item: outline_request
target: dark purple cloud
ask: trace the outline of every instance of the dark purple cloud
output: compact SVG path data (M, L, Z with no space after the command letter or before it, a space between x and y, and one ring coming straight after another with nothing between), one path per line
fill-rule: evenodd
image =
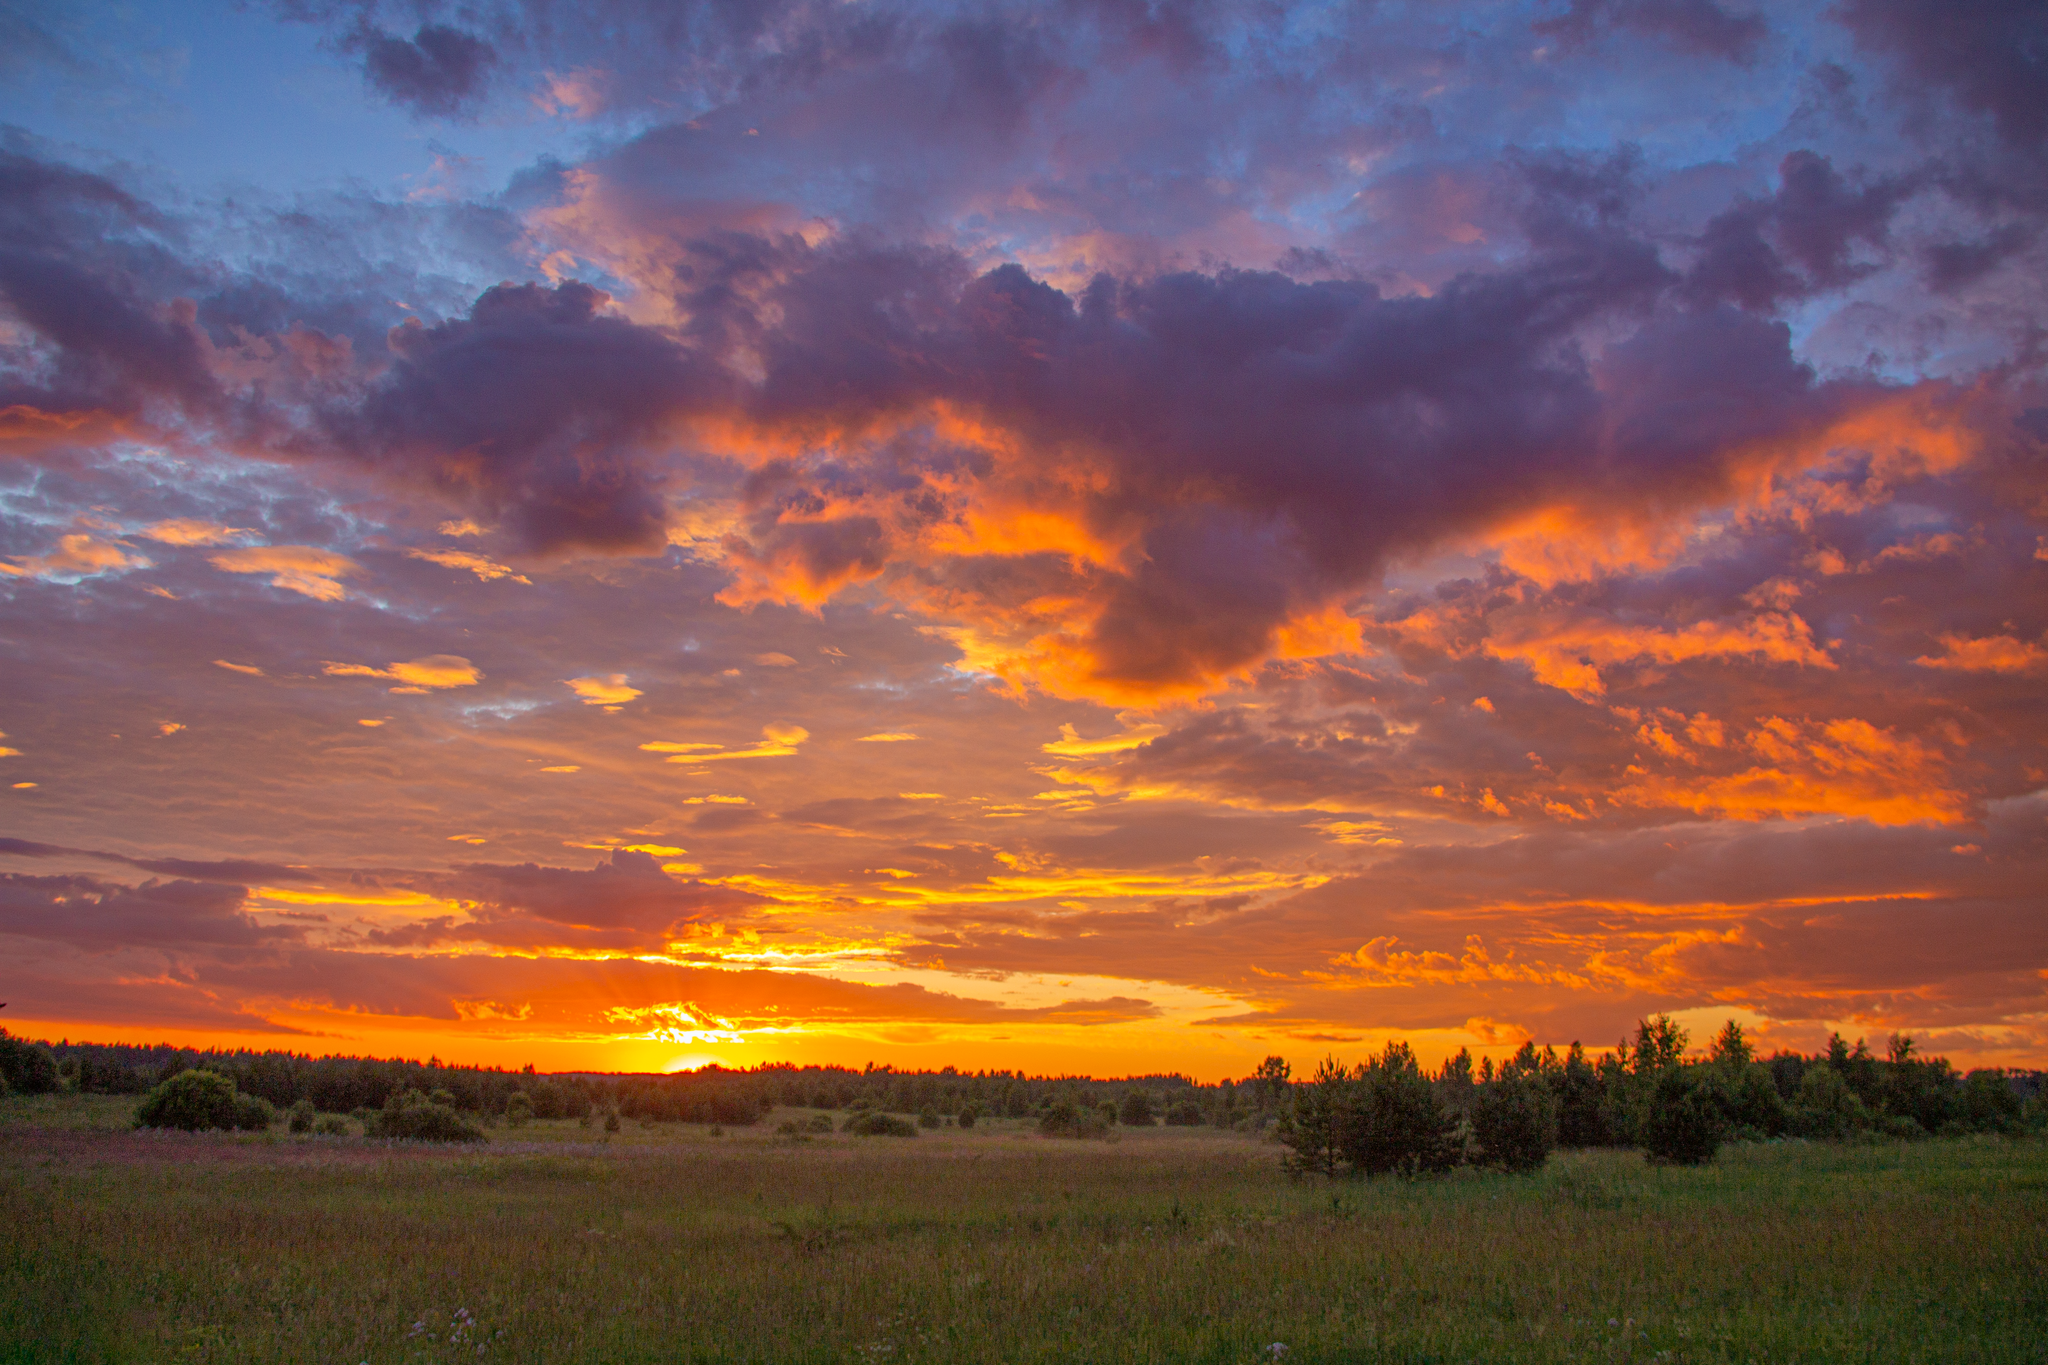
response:
M560 929L623 930L645 942L698 921L742 916L762 899L748 892L681 880L662 871L660 860L646 853L620 848L587 871L538 865L464 864L433 884L441 894L482 905L487 920L538 920Z
M154 399L189 410L207 411L218 407L223 395L207 363L191 310L164 297L161 286L192 277L166 240L174 231L171 221L106 178L39 158L11 136L0 147L0 314L37 338L38 348L12 347L0 361L0 409L22 407L54 419L133 416Z
M387 97L421 115L450 117L482 97L496 55L488 42L461 29L431 23L422 25L411 39L384 32L367 33L359 40L366 78Z
M1964 108L1990 116L2002 139L2015 148L2037 155L2048 138L2048 15L2034 0L1968 0L1964 3L1944 3L1940 0L1845 0L1840 13L1860 43L1888 53L1916 83L1946 88Z
M1765 310L1816 292L1839 289L1878 269L1875 263L1859 264L1850 258L1858 245L1880 250L1886 246L1891 219L1912 188L1900 180L1884 180L1853 188L1826 157L1803 149L1785 156L1779 167L1780 189L1771 199L1740 203L1713 218L1700 238L1700 258L1690 272L1688 286L1696 296L1730 301L1753 310Z
M649 447L659 442L664 424L708 386L672 339L601 312L606 297L586 284L570 283L553 289L532 285L501 285L479 296L468 317L430 326L409 323L390 334L396 364L355 409L331 412L325 424L340 447L407 480L429 484L509 519L530 547L543 551L567 547L647 551L664 543L664 514Z
M175 952L245 950L303 940L306 931L296 926L259 926L245 911L247 891L245 887L180 880L150 880L133 887L77 875L43 876L0 874L0 933L65 944L91 953L146 946Z
M1763 14L1753 11L1735 11L1709 0L1573 0L1565 16L1536 22L1535 29L1575 47L1590 46L1608 33L1625 30L1658 39L1683 52L1740 63L1752 61L1771 30Z

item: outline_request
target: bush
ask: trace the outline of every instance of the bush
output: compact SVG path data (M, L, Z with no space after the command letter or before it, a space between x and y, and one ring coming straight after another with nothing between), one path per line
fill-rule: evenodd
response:
M1792 1131L1800 1136L1825 1140L1842 1140L1870 1125L1870 1114L1837 1068L1826 1066L1814 1066L1807 1069L1801 1078L1789 1118Z
M961 1107L957 1116L957 1126L963 1129L972 1129L979 1120L979 1107L970 1102Z
M1165 1123L1172 1126L1200 1126L1204 1121L1203 1111L1199 1103L1193 1100L1182 1100L1173 1104L1168 1108L1164 1118Z
M1151 1096L1143 1090L1134 1088L1126 1092L1118 1108L1117 1121L1127 1126L1152 1126L1156 1120Z
M0 1028L0 1079L9 1091L31 1094L55 1092L60 1086L58 1068L54 1056L47 1047L13 1037Z
M1700 1067L1672 1066L1660 1070L1641 1129L1646 1158L1660 1164L1699 1165L1711 1161L1724 1137L1723 1100L1714 1078Z
M1516 1173L1538 1170L1544 1165L1557 1139L1557 1101L1543 1080L1525 1075L1506 1076L1479 1087L1470 1119L1482 1162Z
M1042 1136L1083 1139L1105 1137L1110 1130L1110 1122L1098 1107L1062 1101L1052 1104L1040 1118L1039 1129Z
M522 1127L534 1118L535 1113L531 1098L523 1092L515 1092L508 1100L505 1112L506 1125L516 1128Z
M211 1071L188 1069L168 1079L151 1091L136 1110L135 1123L137 1127L180 1129L186 1131L234 1128L238 1126L238 1095L234 1082L226 1076Z
M918 1135L918 1127L908 1120L878 1111L861 1111L849 1118L842 1127L842 1131L860 1135L914 1137Z
M1981 1069L1969 1073L1964 1087L1963 1104L1966 1121L1976 1131L2014 1131L2021 1127L2022 1103L2008 1083L2002 1069Z
M1334 1177L1346 1160L1342 1136L1355 1103L1358 1083L1334 1057L1324 1059L1313 1077L1292 1087L1291 1101L1279 1120L1278 1137L1292 1152L1282 1160L1283 1169L1294 1175L1312 1172Z
M436 1103L416 1089L393 1093L382 1111L375 1113L368 1127L369 1135L377 1138L428 1142L481 1143L487 1140L483 1130L450 1107Z
M1457 1163L1456 1120L1445 1108L1405 1042L1389 1043L1382 1055L1358 1068L1356 1084L1339 1118L1337 1137L1339 1151L1353 1169L1371 1175L1392 1173L1415 1174L1448 1170Z
M606 1112L603 1125L604 1131L608 1134L614 1134L619 1132L621 1128L620 1117L616 1109L608 1108Z
M289 1111L288 1130L293 1133L306 1133L313 1130L316 1119L316 1108L310 1099L301 1098L292 1105Z
M267 1130L275 1121L277 1112L271 1104L260 1096L238 1093L235 1098L233 1127L240 1130L257 1131Z
M324 1115L316 1120L313 1130L316 1135L333 1136L346 1136L349 1132L348 1120L339 1115Z
M936 1129L943 1126L943 1119L936 1110L928 1108L921 1112L917 1120L919 1127L927 1129Z
M1767 1068L1761 1064L1749 1063L1725 1081L1720 1097L1724 1107L1724 1117L1732 1134L1737 1138L1753 1140L1775 1137L1784 1133L1788 1125L1789 1115Z

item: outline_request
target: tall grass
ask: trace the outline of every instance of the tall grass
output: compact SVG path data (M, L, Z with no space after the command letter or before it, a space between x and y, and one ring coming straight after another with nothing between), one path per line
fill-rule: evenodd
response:
M630 1125L613 1144L571 1122L535 1124L479 1153L377 1146L353 1139L96 1133L93 1113L49 1103L36 1123L0 1123L0 1359L11 1361L1203 1361L2036 1361L2048 1345L2048 1148L2004 1138L1862 1147L1738 1146L1704 1169L1659 1169L1624 1151L1563 1154L1530 1178L1471 1173L1418 1183L1289 1181L1271 1144L1210 1130L1146 1130L1111 1143L1041 1139L1008 1122L900 1139L835 1136L804 1140Z

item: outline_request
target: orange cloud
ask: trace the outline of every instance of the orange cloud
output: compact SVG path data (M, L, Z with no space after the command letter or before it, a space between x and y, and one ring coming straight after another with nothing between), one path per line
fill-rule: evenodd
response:
M627 685L627 674L619 673L565 680L565 684L587 705L619 706L644 695L641 690Z
M800 726L771 724L763 728L763 740L755 745L739 749L729 749L717 743L654 741L641 744L639 748L645 751L674 755L666 761L673 763L698 763L714 761L797 755L800 745L809 738L809 732Z
M2040 644L2020 641L2009 635L1970 639L1954 634L1944 634L1939 637L1945 652L1939 656L1921 656L1914 661L1918 666L1957 671L2005 673L2030 673L2038 671L2048 662L2048 652Z
M1606 691L1600 667L1637 662L1671 664L1696 659L1750 658L1766 662L1834 669L1835 662L1813 642L1807 622L1790 612L1764 612L1733 624L1709 620L1676 630L1625 624L1606 617L1557 609L1509 610L1491 615L1482 651L1491 657L1526 662L1538 682L1584 697L1598 697Z
M1859 818L1880 826L1959 822L1969 817L1971 802L1967 792L1950 784L1947 762L1940 752L1912 737L1900 737L1856 717L1816 724L1770 717L1743 739L1742 746L1764 760L1739 771L1696 775L1650 772L1632 764L1612 799L1626 805L1689 810L1697 814L1746 819L1831 815Z
M88 577L105 573L151 567L151 561L124 545L82 533L63 535L55 549L46 554L22 559L16 564L0 560L0 574L22 577Z
M225 551L210 557L210 563L223 571L240 574L271 574L271 585L323 601L339 601L347 594L339 579L361 572L360 566L342 555L308 546L266 546Z
M179 518L155 522L143 528L140 535L164 543L183 547L227 544L241 538L258 534L255 530L220 525L197 518Z
M406 552L407 556L448 567L472 572L479 580L487 582L503 578L531 587L531 580L515 572L508 566L494 562L484 556L462 551L409 548Z
M405 685L393 691L441 689L476 685L485 676L466 658L450 655L431 655L416 660L394 663L384 670L364 665L330 662L323 663L323 673L334 676L361 676L396 681Z

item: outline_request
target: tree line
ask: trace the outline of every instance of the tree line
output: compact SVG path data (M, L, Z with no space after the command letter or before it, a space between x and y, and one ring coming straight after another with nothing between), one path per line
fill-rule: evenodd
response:
M1463 1051L1432 1072L1401 1042L1350 1068L1331 1059L1300 1080L1282 1058L1270 1057L1249 1077L1203 1085L1176 1073L1110 1079L1003 1072L773 1064L669 1074L518 1071L417 1060L19 1040L0 1028L0 1089L148 1095L186 1071L208 1072L231 1081L235 1092L313 1125L321 1115L349 1114L397 1134L409 1127L571 1117L749 1126L777 1107L914 1115L925 1128L993 1117L1032 1119L1047 1136L1101 1137L1117 1126L1182 1125L1271 1131L1287 1146L1290 1169L1334 1174L1437 1171L1468 1163L1529 1170L1556 1147L1639 1146L1656 1161L1705 1161L1723 1141L1785 1137L1841 1140L1867 1134L1904 1138L2044 1126L2043 1074L1989 1069L1960 1074L1945 1059L1919 1056L1910 1037L1893 1035L1882 1058L1835 1035L1823 1053L1757 1056L1732 1020L1700 1056L1688 1056L1686 1031L1664 1016L1640 1022L1634 1037L1595 1057L1576 1042L1563 1053L1529 1044L1499 1066Z
M1330 1175L1440 1172L1468 1163L1522 1172L1540 1167L1554 1148L1635 1147L1657 1162L1694 1165L1711 1159L1723 1142L1794 1137L1835 1142L1869 1135L1903 1139L2048 1128L2042 1073L1986 1069L1961 1074L1944 1058L1919 1056L1909 1035L1893 1034L1882 1058L1833 1034L1825 1051L1810 1056L1784 1050L1760 1059L1735 1021L1729 1020L1701 1057L1687 1056L1688 1033L1667 1016L1640 1021L1635 1036L1594 1058L1577 1042L1563 1054L1528 1043L1498 1067L1463 1050L1432 1073L1423 1068L1405 1042L1390 1043L1379 1055L1347 1068L1332 1057L1303 1081L1286 1080L1287 1103L1277 1123L1289 1170ZM1266 1067L1286 1077L1286 1063L1273 1057Z

